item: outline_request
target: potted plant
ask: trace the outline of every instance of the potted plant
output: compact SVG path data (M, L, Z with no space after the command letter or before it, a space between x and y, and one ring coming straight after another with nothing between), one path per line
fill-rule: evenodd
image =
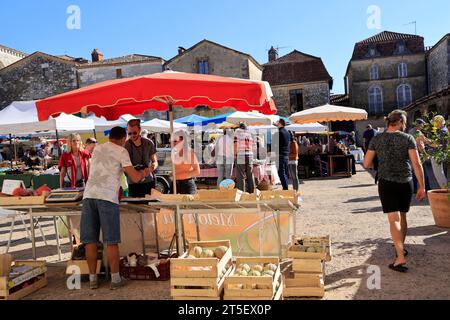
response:
M439 131L437 127L434 114L426 115L425 120L426 123L423 130L424 135L428 138L433 150L430 153L430 157L437 161L439 163L450 169L450 133L448 132L444 133ZM428 197L436 225L440 227L450 228L450 184L449 182L446 188L428 191Z

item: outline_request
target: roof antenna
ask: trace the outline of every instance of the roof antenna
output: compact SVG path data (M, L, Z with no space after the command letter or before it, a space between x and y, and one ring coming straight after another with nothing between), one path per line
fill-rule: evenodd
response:
M404 25L410 25L414 24L415 28L415 35L417 35L417 21L413 21Z

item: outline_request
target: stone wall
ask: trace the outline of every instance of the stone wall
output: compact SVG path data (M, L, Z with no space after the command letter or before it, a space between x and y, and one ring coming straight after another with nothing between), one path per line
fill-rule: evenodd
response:
M25 61L19 66L13 66L0 70L0 110L14 101L20 101L41 99L75 89L77 88L77 84L75 64L57 59L52 59L45 56L38 55Z
M449 86L450 82L450 37L447 38L429 52L428 57L428 66L429 88L429 93L432 93L440 91Z
M254 77L261 79L262 73L258 75L254 68L249 65L254 63L246 56L235 51L207 42L205 42L190 50L185 52L179 57L178 56L164 65L174 71L193 73L197 73L198 61L203 60L208 60L209 66L209 74L247 79ZM250 67L252 70L250 73Z
M368 97L368 91L371 86L376 85L380 86L383 91L383 104L384 108L383 113L385 114L397 108L398 107L397 98L397 87L402 84L409 84L412 88L412 101L423 97L427 94L426 79L425 55L419 54L420 55L400 56L396 56L385 58L351 61L350 96L350 103L352 107L368 109L369 104ZM408 77L404 78L399 78L398 73L398 65L402 62L407 63ZM370 80L370 69L373 64L379 65L379 80Z
M121 69L123 78L143 75L157 73L163 71L163 65L159 62L150 62L148 63L141 63L121 65L107 66L94 66L87 68L84 67L78 68L79 85L82 87L94 84L100 82L117 78L117 70Z
M12 64L17 61L25 57L27 55L23 55L13 50L11 50L5 47L0 46L0 69L1 69Z
M272 90L274 95L274 99L278 110L278 115L285 116L289 116L296 111L290 109L290 91L295 90L303 90L303 101L304 109L307 109L323 105L329 103L329 86L328 82L318 82L316 83L293 84L281 86L272 86Z

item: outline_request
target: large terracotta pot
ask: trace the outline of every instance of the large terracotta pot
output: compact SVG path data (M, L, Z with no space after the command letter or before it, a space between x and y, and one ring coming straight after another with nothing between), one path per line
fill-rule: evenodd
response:
M428 196L433 215L435 222L437 226L446 228L450 228L450 192L446 188L441 190L432 190L428 191Z

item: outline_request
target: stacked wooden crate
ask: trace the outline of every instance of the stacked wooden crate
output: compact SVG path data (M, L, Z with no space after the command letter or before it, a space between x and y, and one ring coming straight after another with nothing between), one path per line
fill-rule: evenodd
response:
M7 275L0 276L0 300L18 300L23 298L47 285L47 270L45 261L15 261L11 269L7 273ZM18 271L25 268L27 271Z
M259 257L243 258L236 258L236 266L231 274L225 278L224 300L281 300L283 297L283 280L280 269L279 258L277 257ZM247 265L250 267L257 264L262 265L266 265L270 264L276 266L273 271L273 276L268 275L264 276L243 276L237 272L238 268L243 265Z
M229 240L223 241L208 241L190 242L189 249L185 254L178 258L171 259L170 274L171 272L171 295L174 300L220 300L222 296L225 278L232 270L232 257L231 244ZM216 257L200 258L194 258L194 247L200 247L203 249L213 250L222 246L227 247L226 251L220 259Z
M325 293L324 281L325 273L325 261L331 261L330 236L318 237L298 238L294 240L294 244L288 249L288 258L293 259L292 264L292 272L285 278L284 297L317 297L322 298Z

